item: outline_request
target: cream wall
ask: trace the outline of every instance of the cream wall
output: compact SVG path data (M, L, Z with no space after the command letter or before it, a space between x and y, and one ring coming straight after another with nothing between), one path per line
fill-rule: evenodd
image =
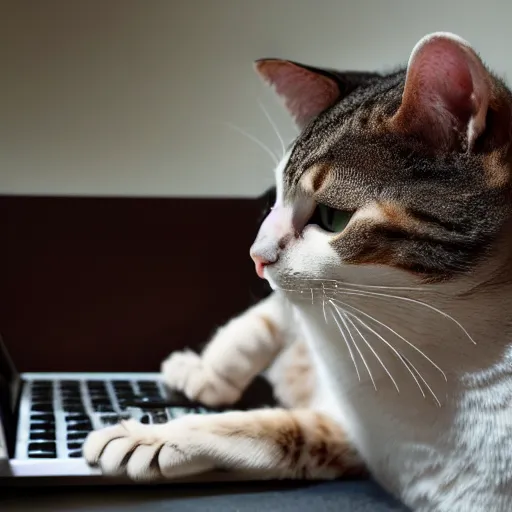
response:
M266 91L252 71L252 60L265 56L285 57L313 64L358 69L386 69L406 61L414 43L426 33L437 30L452 30L469 40L496 71L506 76L512 69L512 1L433 0L137 0L0 0L0 193L107 195L220 195L254 196L272 182L271 160L259 147L226 125L231 122L249 131L277 151L280 145L257 102L260 97L288 141L294 134L293 126L270 91Z

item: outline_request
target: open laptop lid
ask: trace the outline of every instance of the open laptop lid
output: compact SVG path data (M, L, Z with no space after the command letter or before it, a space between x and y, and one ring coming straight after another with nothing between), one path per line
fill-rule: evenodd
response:
M20 377L12 361L5 345L0 335L0 459L6 459L13 456L16 424L15 415L19 393L20 383Z

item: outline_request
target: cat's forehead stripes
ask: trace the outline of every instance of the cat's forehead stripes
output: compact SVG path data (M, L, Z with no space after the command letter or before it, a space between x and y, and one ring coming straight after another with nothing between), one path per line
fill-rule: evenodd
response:
M359 87L311 121L304 129L286 155L286 163L279 166L277 176L278 198L290 204L300 202L306 196L329 207L350 212L361 212L358 222L351 223L333 245L343 262L389 265L403 269L430 280L446 279L470 270L479 262L500 232L500 227L511 211L511 150L512 98L504 85L496 78L487 121L488 127L470 149L462 140L449 148L407 133L403 125L392 121L401 106L406 83L406 71L402 70L387 76L378 77Z
M400 87L405 78L405 71L400 71L355 92L325 112L303 131L290 152L288 163L284 171L285 194L293 195L295 188L300 187L312 192L322 188L323 182L335 168L340 166L364 169L368 164L366 160L372 156L365 151L357 137L364 137L364 142L371 144L373 138L379 138L388 131L386 121L398 107L402 89ZM358 156L347 161L345 156L350 156L354 151L359 152Z

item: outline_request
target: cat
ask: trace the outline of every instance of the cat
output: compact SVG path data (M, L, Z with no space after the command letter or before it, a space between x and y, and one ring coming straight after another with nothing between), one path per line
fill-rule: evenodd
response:
M337 72L279 59L264 59L256 62L256 71L281 97L301 131L276 168L276 202L263 222L250 252L258 275L269 282L273 293L220 329L200 355L190 352L175 352L161 365L166 384L209 406L233 404L255 376L263 372L274 386L281 408L182 417L164 425L143 425L130 421L91 433L84 446L85 458L109 475L124 473L137 480L183 477L217 468L244 472L252 478L333 479L370 474L406 506L417 511L512 511L512 341L511 190L512 94L500 79L490 73L468 42L450 33L433 33L421 39L413 49L407 67L392 73Z

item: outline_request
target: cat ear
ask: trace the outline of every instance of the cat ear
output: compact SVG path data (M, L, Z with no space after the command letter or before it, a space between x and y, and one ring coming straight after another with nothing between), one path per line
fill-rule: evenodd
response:
M376 75L372 73L349 72L343 73L311 67L285 60L275 59L262 59L255 62L256 71L265 82L274 87L278 95L284 99L287 108L301 129L322 112L335 104L344 96Z
M393 126L402 131L419 134L433 144L450 147L461 134L465 135L468 149L472 148L475 141L484 130L491 91L491 77L479 57L467 42L455 35L447 33L435 33L422 38L414 48L410 57L406 75L406 80L401 105L392 119Z

